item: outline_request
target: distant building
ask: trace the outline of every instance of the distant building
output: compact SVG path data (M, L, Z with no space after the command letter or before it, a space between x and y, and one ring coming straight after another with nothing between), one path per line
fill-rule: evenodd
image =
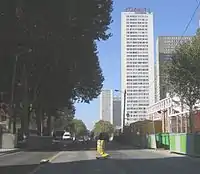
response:
M113 91L111 90L102 90L101 94L100 95L100 119L105 121L109 121L112 125L113 123Z
M146 119L147 113L146 108L151 105L155 102L154 62L154 40L153 13L148 9L144 8L140 9L136 8L128 8L123 12L121 14L121 90L124 91L126 90L126 100L124 100L124 95L122 92L121 100L122 98L121 109L124 105L123 101L126 101L126 112L127 118L125 121L125 125L134 122ZM121 110L121 115L123 118L123 108ZM123 121L122 126L123 128Z
M193 36L183 36L185 37L177 36L160 36L157 38L156 47L156 78L155 76L156 82L156 102L165 98L168 91L167 89L167 85L165 85L164 80L166 80L162 77L164 77L165 62L170 61L173 53L174 52L177 45L184 42L191 40Z
M114 96L113 99L113 124L115 127L116 128L121 128L121 98L116 96Z
M155 71L154 77L155 91L155 102L159 101L158 100L158 97L156 91L157 93L157 76L158 78L156 68L157 68L155 63L154 68L154 73Z

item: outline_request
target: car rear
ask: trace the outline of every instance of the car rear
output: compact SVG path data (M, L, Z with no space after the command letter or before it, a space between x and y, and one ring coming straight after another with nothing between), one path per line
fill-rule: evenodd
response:
M73 142L73 138L70 133L71 132L65 132L63 135L62 140L66 143L72 143Z

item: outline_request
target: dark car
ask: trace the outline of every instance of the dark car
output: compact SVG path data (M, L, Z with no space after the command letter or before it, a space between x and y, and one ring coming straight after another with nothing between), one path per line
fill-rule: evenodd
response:
M61 141L64 134L64 130L57 130L53 132L53 137L55 141L58 140L56 141Z

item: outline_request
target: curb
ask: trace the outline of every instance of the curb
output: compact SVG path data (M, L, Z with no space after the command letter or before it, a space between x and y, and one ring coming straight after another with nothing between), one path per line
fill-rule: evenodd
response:
M168 153L175 154L179 155L184 156L195 159L200 159L200 155L186 154L175 152L171 151Z
M0 152L0 157L5 155L14 153L22 151L21 149L16 149L14 150L2 152Z
M168 150L164 151L166 150L161 151L163 150L156 149L158 150L154 149L149 149L149 151L162 154L164 155L173 156L182 157L198 162L200 162L200 156L190 155L179 153Z

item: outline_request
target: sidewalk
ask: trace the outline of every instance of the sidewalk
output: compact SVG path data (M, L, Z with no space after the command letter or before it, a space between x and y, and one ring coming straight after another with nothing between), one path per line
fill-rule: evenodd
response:
M160 149L145 149L146 151L150 151L154 153L159 153L163 155L175 157L184 157L196 162L200 163L200 158L199 157L184 155L186 154L182 154L170 152L170 150Z
M150 152L155 153L159 153L166 156L177 157L184 157L200 163L200 157L198 156L188 156L190 155L175 153L169 151L171 150L167 150L163 148L151 149L146 148L144 149L145 148L134 147L130 145L120 145L120 143L115 143L119 148L120 146L124 149L141 149L141 150Z
M170 150L162 149L163 148L159 148L155 149L144 149L144 150L153 152L158 153L165 155L166 155L170 156L168 155L177 156L187 157L187 155L174 153L171 153Z
M0 156L11 153L14 153L20 151L20 149L16 148L12 149L0 149Z

